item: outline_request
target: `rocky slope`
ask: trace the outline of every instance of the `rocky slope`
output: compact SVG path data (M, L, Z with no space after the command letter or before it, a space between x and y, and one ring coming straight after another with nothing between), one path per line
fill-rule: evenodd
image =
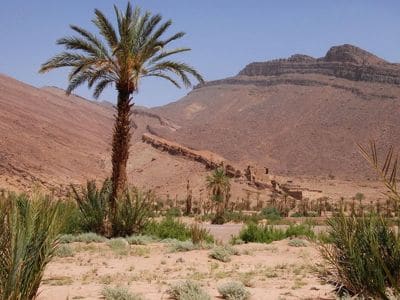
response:
M315 58L305 55L294 55L289 58L248 64L237 76L210 82L198 87L181 100L152 110L179 125L179 129L172 133L160 129L152 132L191 147L210 150L220 154L230 160L244 165L251 164L269 168L274 174L299 175L334 176L344 178L355 178L372 176L359 154L355 143L365 143L371 138L377 139L383 147L393 144L399 146L400 134L400 120L397 115L400 111L400 65L388 62L366 51L351 45L334 46L321 58Z

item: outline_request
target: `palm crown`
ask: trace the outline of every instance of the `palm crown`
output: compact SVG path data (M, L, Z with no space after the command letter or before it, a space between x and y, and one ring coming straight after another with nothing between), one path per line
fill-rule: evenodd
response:
M118 91L124 91L130 94L138 90L139 82L142 77L159 77L167 80L176 86L180 87L179 80L187 87L192 86L188 75L194 76L199 82L203 82L202 76L190 66L184 63L168 60L171 55L189 51L189 48L179 48L168 50L165 47L172 42L184 36L184 32L179 32L167 38L162 38L172 23L170 19L162 24L162 18L159 14L153 15L148 12L142 14L140 8L133 9L129 2L124 13L114 6L117 23L117 31L102 12L96 9L93 21L99 31L101 38L82 28L74 25L69 26L78 35L65 37L58 40L57 44L64 46L68 50L53 57L42 65L40 72L46 72L56 68L71 67L72 69L69 75L69 85L66 93L70 93L80 85L87 83L89 88L94 87L93 97L98 98L105 88L114 84Z
M226 174L223 168L216 168L211 175L207 176L207 188L212 192L213 198L216 202L222 202L223 200L223 196L227 193L228 193L230 186L229 178Z

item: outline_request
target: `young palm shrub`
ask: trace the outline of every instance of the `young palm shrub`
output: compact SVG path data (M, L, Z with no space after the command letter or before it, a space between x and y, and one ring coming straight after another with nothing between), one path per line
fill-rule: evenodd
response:
M12 194L2 198L0 204L0 299L14 300L35 298L41 282L45 268L57 249L58 245L58 237L63 225L62 213L59 203L47 197L37 194L29 198L25 195L20 195Z
M228 195L230 190L230 183L229 178L226 174L224 168L217 168L213 173L206 178L207 182L207 187L210 191L212 195L212 199L216 206L216 214L212 222L214 224L221 224L225 223L224 214L225 205L224 201L226 201Z
M155 199L154 192L150 191L144 193L136 188L131 189L126 191L118 201L116 212L112 220L112 230L114 236L128 236L142 232L148 223L152 214L152 205Z
M112 187L110 180L106 179L100 189L97 186L95 181L87 181L86 187L82 187L80 191L74 186L71 186L72 190L72 195L76 202L81 213L81 225L83 231L97 233L103 235L107 232L107 223L108 205Z
M390 228L383 217L375 215L364 216L359 218L355 217L346 217L343 213L328 220L330 244L325 244L321 245L321 252L323 257L328 264L329 281L336 285L337 292L340 294L356 295L360 297L379 299L389 299L390 295L400 296L400 242L399 235Z

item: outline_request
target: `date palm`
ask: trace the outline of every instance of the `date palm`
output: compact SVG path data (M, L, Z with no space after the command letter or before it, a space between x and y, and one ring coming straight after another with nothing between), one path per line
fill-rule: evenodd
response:
M227 199L226 195L227 196L230 190L230 181L223 168L218 168L213 171L211 175L207 176L206 180L208 189L211 193L212 200L217 204L216 219L217 220L221 219L224 212L225 205L223 201Z
M62 38L57 41L58 45L64 46L66 50L50 59L41 66L40 72L44 73L51 70L65 67L72 68L68 78L69 84L66 92L69 94L79 86L86 83L90 89L94 87L93 98L98 98L106 87L112 86L116 88L118 95L112 144L112 180L113 186L110 201L111 214L115 213L117 197L126 189L127 177L127 164L129 153L131 134L131 120L132 108L134 104L132 95L139 90L140 80L145 77L156 77L164 79L179 88L181 83L187 87L191 87L191 76L203 83L203 77L193 68L187 64L169 59L173 55L191 50L187 48L165 49L170 43L183 37L185 33L181 32L165 37L167 30L172 24L170 20L163 22L159 14L154 15L148 12L142 13L139 7L133 8L129 2L124 12L114 6L116 18L116 28L102 12L96 9L93 21L99 32L98 36L78 26L70 25L75 35Z

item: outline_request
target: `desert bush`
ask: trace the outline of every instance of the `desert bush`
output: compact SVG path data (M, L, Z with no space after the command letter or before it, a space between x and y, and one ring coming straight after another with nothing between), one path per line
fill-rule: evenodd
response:
M126 239L122 238L113 238L108 241L107 244L113 252L119 255L128 255L129 245Z
M218 286L218 291L224 299L231 300L244 300L249 299L250 295L250 293L249 292L241 282L237 282L233 281L234 282L228 282Z
M152 216L152 204L155 198L154 192L150 191L144 193L136 188L132 188L124 192L122 196L118 199L116 212L112 219L112 226L113 236L128 236L133 234L142 232Z
M55 256L60 257L73 257L75 253L72 247L68 245L60 245L56 251L55 252Z
M180 282L170 287L167 292L172 299L177 300L211 300L211 298L201 287L198 283L191 281L187 280L189 281Z
M182 241L176 240L168 244L170 244L170 251L173 252L185 252L194 250L199 249L199 246L194 244L190 241Z
M286 238L285 230L278 229L273 226L266 225L264 226L259 226L253 223L251 223L241 230L239 234L239 238L245 242L250 242L269 243Z
M288 241L288 245L292 247L306 247L307 245L307 243L303 240L295 238L296 239L292 239Z
M191 240L193 243L194 244L200 244L205 242L210 243L214 241L214 240L211 234L210 236L209 230L206 229L202 227L197 223L190 225L190 230Z
M64 216L67 221L64 225L61 231L62 234L77 234L82 233L84 229L82 225L82 215L78 207L76 202L68 199L64 201L60 201L60 210L64 212L63 213Z
M60 232L64 225L64 220L62 212L60 209L60 203L49 197L36 193L30 196L22 194L2 194L0 202L0 299L35 299L46 266L54 255L58 246L58 237Z
M262 210L260 214L262 217L268 220L275 221L279 220L282 218L281 214L277 208L270 206L272 207L267 207Z
M83 233L76 235L68 234L60 236L59 241L64 244L76 242L89 243L100 243L105 242L108 240L102 236L95 233L87 232L89 233Z
M390 295L394 293L397 298L399 296L400 286L400 242L399 235L390 228L383 217L374 215L359 217L346 217L343 213L328 220L329 232L329 236L332 243L321 245L321 253L328 266L329 281L335 285L336 289L339 294L357 295L359 297L389 299Z
M126 238L125 238L127 242L131 245L145 245L158 241L158 238L148 235L133 235Z
M103 296L105 300L145 300L142 296L129 292L129 290L123 287L109 287L107 286L103 288L102 292L102 296Z
M218 246L212 249L209 254L209 257L223 262L228 262L231 260L231 256L234 255L238 255L239 253L235 248L225 245L227 246Z
M313 230L312 226L309 225L305 223L296 225L291 224L286 230L285 233L286 237L305 237L311 239L315 239L315 234Z
M83 231L88 232L92 232L104 235L107 231L106 224L110 194L111 194L112 185L110 180L106 179L100 189L97 186L95 180L88 181L85 187L81 187L80 191L76 186L71 185L72 192L72 196L76 202L81 213L81 226Z
M165 216L168 217L178 217L182 216L182 213L180 209L176 207L171 207L173 208L170 208L166 211Z
M148 223L144 229L144 233L146 234L155 236L161 239L176 239L182 241L187 240L191 238L191 233L190 228L183 223L170 217L166 217L161 222L157 222L153 221Z

